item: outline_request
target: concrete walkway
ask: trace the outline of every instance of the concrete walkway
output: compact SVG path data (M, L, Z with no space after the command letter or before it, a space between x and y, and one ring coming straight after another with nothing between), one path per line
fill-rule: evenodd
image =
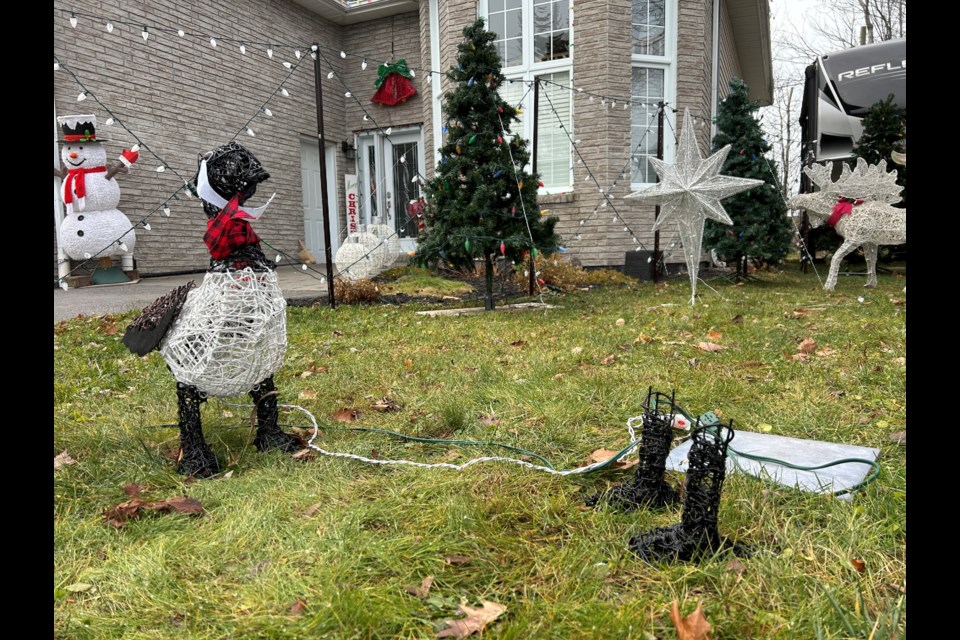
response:
M121 313L133 309L139 309L178 286L193 280L199 285L204 276L203 272L189 275L158 277L143 277L138 283L128 284L91 286L72 289L65 291L59 288L54 289L54 322L73 318L80 314L87 316ZM324 305L327 300L327 283L320 281L321 274L326 272L323 264L310 265L310 271L304 271L298 266L281 266L277 271L280 286L288 302L303 303L318 299Z

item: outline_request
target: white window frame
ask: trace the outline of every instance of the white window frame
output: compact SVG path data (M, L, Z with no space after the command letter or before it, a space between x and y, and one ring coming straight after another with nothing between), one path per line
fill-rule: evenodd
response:
M665 0L665 35L664 56L657 56L631 53L631 94L632 96L632 74L634 68L645 68L662 69L664 73L664 99L666 103L664 130L664 161L672 163L675 157L675 142L673 132L677 131L677 119L675 114L677 89L676 87L678 14L678 0ZM647 188L656 183L642 183L632 182L634 165L632 160L633 150L632 135L629 152L631 157L630 164L631 189L635 191ZM633 51L633 36L631 28L629 46L631 52ZM654 122L652 132L656 132L656 122ZM631 1L631 25L632 23L632 0ZM631 107L631 129L633 124Z
M502 68L502 72L508 81L524 83L523 91L526 95L520 105L514 104L523 110L522 131L516 132L530 142L532 155L534 99L534 90L526 91L537 76L568 71L572 90L573 82L574 34L574 13L572 1L569 7L569 48L570 54L567 58L538 62L534 61L533 0L522 0L522 64ZM537 194L571 193L574 189L573 160L573 148L569 156L569 184L539 188ZM478 16L484 19L489 27L488 8L488 0L478 0L477 6ZM570 121L565 125L573 137L574 109L571 93L567 98L571 100L570 109ZM550 108L541 94L541 108ZM553 122L540 124L545 127L557 125ZM548 85L554 90L560 90L555 85ZM524 168L530 172L531 163Z

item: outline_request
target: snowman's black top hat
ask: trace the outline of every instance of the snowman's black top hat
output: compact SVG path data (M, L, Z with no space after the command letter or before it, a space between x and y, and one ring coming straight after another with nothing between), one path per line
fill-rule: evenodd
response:
M98 139L96 133L96 116L91 114L86 115L78 115L58 117L58 122L62 127L63 137L59 142L103 142L103 139Z

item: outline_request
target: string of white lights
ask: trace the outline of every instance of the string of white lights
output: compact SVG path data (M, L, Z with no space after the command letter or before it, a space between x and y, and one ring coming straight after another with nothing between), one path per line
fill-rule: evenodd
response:
M81 89L81 96L88 97L98 104L110 117L105 123L107 125L118 124L135 139L142 149L146 150L161 163L156 169L156 173L164 173L168 167L183 183L151 211L142 216L116 239L105 246L97 255L120 241L132 230L139 228L150 231L149 219L162 211L167 218L171 216L171 201L180 201L179 193L184 192L190 199L195 191L188 181L179 172L156 153L89 89L83 83L74 71L54 54L55 70L62 70L68 73ZM233 136L232 140L245 131L252 136L250 124L261 112L272 117L272 113L266 108L266 104L279 93L285 96L290 96L284 86L299 66L301 61L290 66L284 79L255 113ZM91 261L92 257L80 262L65 274L55 279L54 284L63 289L68 289L66 280Z
M214 50L219 44L228 43L236 45L240 55L247 55L247 45L260 47L264 47L268 58L273 59L275 48L293 49L298 61L302 56L303 45L281 42L275 39L264 38L261 34L248 38L240 38L216 34L200 28L184 28L153 24L148 21L117 18L77 11L69 8L59 7L54 10L64 15L69 15L70 26L77 28L83 18L104 26L108 33L113 33L118 24L140 29L140 34L146 43L152 35L160 33L174 35L180 38L197 38L206 40ZM573 93L578 97L585 97L590 104L599 101L599 107L613 109L620 104L624 110L634 106L656 106L656 102L643 101L632 96L616 96L588 91L582 87L568 86L541 78L540 83L555 85ZM349 51L316 43L316 49L312 49L311 55L324 50L332 53L345 60L349 58L359 60L361 70L366 71L371 65L390 64L395 60L383 60L368 53ZM406 65L414 78L418 72L424 76L426 84L431 84L434 76L447 76L446 72L421 66ZM693 115L695 122L699 119L705 121L702 116ZM534 81L521 81L530 84Z

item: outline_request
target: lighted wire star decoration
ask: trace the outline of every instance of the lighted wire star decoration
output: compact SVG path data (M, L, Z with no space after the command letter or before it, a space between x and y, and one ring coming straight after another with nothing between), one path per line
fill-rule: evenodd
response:
M682 129L674 165L655 158L648 158L660 180L659 184L625 196L646 204L661 205L661 211L654 226L655 230L675 219L678 226L692 289L691 304L695 304L696 288L702 245L704 222L707 217L729 225L733 224L719 200L764 183L760 180L718 175L730 149L729 144L705 159L701 156L696 141L689 111L685 108Z

